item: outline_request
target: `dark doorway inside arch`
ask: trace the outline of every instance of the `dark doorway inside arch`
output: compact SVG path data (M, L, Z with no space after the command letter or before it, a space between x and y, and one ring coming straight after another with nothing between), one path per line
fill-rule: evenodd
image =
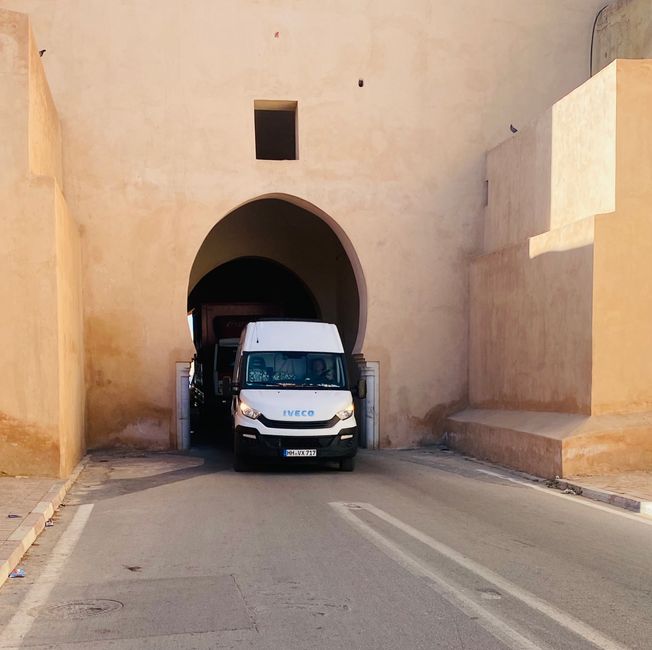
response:
M225 263L205 275L190 293L188 300L188 311L195 309L202 303L268 303L278 306L283 315L290 317L315 319L321 317L315 298L299 277L281 264L269 259L254 257L242 257Z
M229 390L238 338L244 325L251 320L270 317L311 319L320 319L320 310L313 295L297 275L279 263L268 259L256 257L243 257L224 263L205 275L190 293L188 300L188 311L192 316L193 337L196 353L192 392L195 405L195 430L205 438L210 438L210 431L228 433L230 396Z
M338 326L346 352L350 354L358 336L360 305L357 283L351 262L337 235L324 219L301 207L281 199L260 199L244 205L224 217L208 234L197 254L190 276L188 302L196 351L194 394L195 413L200 412L202 417L195 416L193 429L207 431L209 440L220 432L230 436L229 397L224 378L231 375L237 339L245 323L263 317L278 317L316 319L334 323Z

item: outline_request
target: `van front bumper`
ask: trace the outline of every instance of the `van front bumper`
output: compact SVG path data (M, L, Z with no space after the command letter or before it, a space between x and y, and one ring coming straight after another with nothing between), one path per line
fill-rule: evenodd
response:
M357 427L342 428L336 433L325 433L321 435L291 436L263 434L255 428L238 425L235 429L234 449L237 455L252 457L279 458L285 458L283 451L287 449L316 449L316 457L300 457L295 460L305 461L316 458L343 458L356 456L358 446L358 436ZM349 435L353 437L342 439L342 436Z

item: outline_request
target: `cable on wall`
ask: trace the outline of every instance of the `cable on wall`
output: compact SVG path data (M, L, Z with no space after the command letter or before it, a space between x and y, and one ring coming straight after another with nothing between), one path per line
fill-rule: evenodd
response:
M593 60L594 40L596 27L600 16L603 12L610 5L605 5L596 15L593 25L591 36L590 57L590 78L593 74Z

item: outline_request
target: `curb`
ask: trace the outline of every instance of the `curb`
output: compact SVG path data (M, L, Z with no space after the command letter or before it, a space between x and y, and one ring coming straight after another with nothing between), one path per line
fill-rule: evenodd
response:
M55 511L59 506L85 466L88 460L88 456L84 456L67 479L56 481L21 524L4 543L0 545L0 587L4 584L10 573L18 564L25 553L45 527L46 522L52 517Z
M468 456L442 445L438 444L433 447L440 451L449 452L460 458L464 458L479 464L494 468L530 483L536 484L571 495L578 496L623 509L652 520L652 501L648 501L632 496L628 496L601 488L587 486L573 479L563 479L558 477L553 479L547 479L529 474L515 469L499 465L486 460ZM416 462L428 466L432 464L414 459L410 462ZM429 447L417 448L422 452Z
M652 501L647 501L602 489L586 486L576 481L561 479L556 479L551 487L566 492L573 493L578 496L601 502L652 518Z

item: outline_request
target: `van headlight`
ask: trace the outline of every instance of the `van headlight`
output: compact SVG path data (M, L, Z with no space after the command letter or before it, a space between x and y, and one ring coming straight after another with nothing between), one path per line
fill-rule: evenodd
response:
M344 409L336 413L337 417L341 420L345 420L349 418L353 415L354 409L354 407L352 403L349 405Z
M242 414L247 417L253 419L257 419L261 414L260 412L247 405L244 401L240 401L239 407Z

